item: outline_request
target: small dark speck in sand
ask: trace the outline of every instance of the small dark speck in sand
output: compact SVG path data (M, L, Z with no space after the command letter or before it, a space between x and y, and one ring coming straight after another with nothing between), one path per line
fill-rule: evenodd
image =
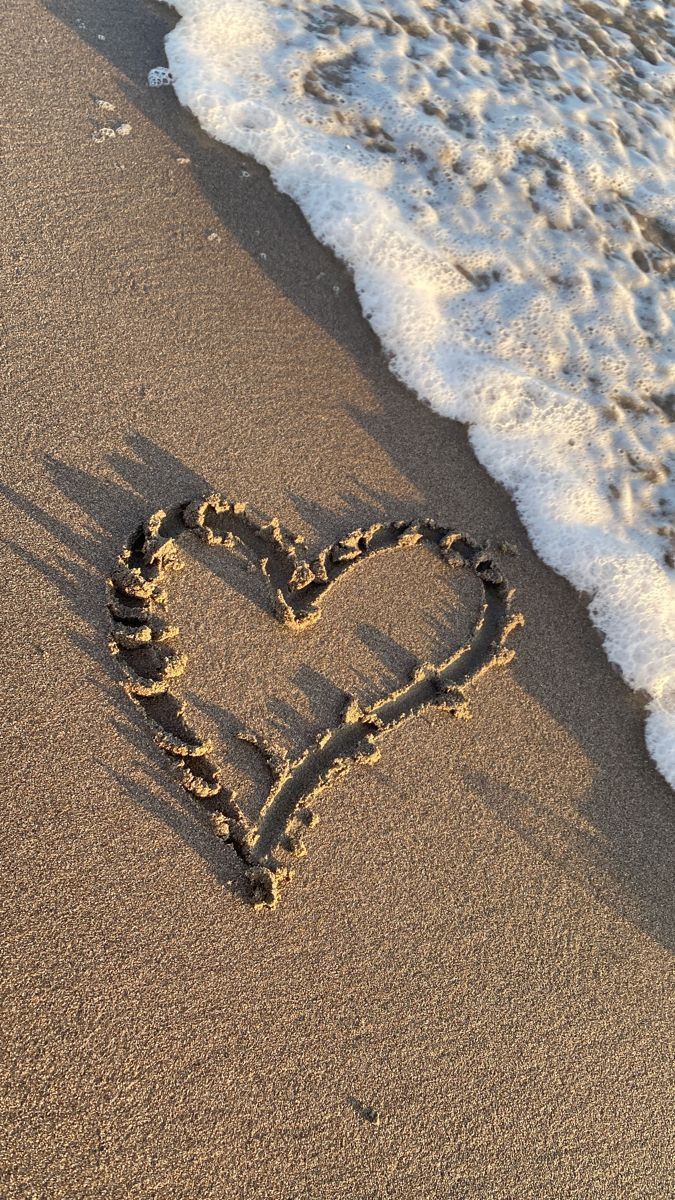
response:
M381 1121L381 1114L374 1108L364 1104L354 1097L350 1096L348 1099L348 1103L358 1117L378 1128Z

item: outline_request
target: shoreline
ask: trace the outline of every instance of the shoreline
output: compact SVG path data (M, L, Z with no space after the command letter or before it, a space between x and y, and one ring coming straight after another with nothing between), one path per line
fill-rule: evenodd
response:
M5 623L0 688L5 709L6 1006L12 1028L6 1075L9 1196L254 1196L504 1198L668 1196L673 1146L669 1119L675 827L672 793L645 754L641 702L609 667L580 597L535 556L508 496L478 465L462 427L422 406L394 378L359 308L348 273L312 236L300 212L256 164L205 137L167 89L147 90L147 71L159 62L171 11L130 0L13 1L7 20L8 198L2 205L9 259L2 485ZM483 541L519 547L504 566L526 620L513 662L478 685L471 722L419 716L388 734L380 762L337 780L320 800L321 821L277 912L256 914L239 897L243 866L202 824L123 693L108 650L105 583L124 542L151 513L214 490L244 500L308 540L311 554L371 522L431 518ZM169 603L190 655L184 695L210 737L227 747L229 769L247 804L258 804L266 770L234 736L243 724L296 753L337 717L345 691L370 704L449 639L460 644L471 591L448 594L440 565L422 569L415 549L349 575L332 594L318 625L298 639L272 619L264 581L236 558L213 561L198 546ZM129 135L94 141L97 128L113 121L132 126Z
M186 0L165 44L170 79L180 101L214 139L250 155L269 169L275 186L298 204L316 237L348 266L361 307L398 379L437 413L463 421L476 458L512 497L528 535L544 562L590 598L587 612L602 636L606 655L633 689L647 695L645 742L658 769L675 789L675 674L675 619L673 445L668 423L672 328L663 252L670 243L667 160L655 147L673 134L668 106L642 75L638 15L565 10L553 36L548 10L473 12L452 30L445 15L421 6L415 23L363 9L360 20L340 9L309 19L301 0L277 11L252 0L221 0L216 9ZM520 39L523 60L548 58L546 72L503 77L504 56L513 37ZM613 70L617 53L640 90L641 104L628 103ZM556 50L578 49L570 75L589 84L576 95ZM330 74L319 84L326 52L345 64L344 88ZM668 31L655 13L654 39L667 57ZM369 58L377 84L357 66ZM484 119L468 119L466 108L484 108ZM635 161L620 131L629 125ZM544 187L542 164L553 182ZM616 192L617 171L626 185Z

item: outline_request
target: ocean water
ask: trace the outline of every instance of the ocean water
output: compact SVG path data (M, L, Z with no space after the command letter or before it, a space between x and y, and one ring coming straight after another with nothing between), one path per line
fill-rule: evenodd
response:
M392 371L438 412L467 423L478 460L509 490L539 555L585 594L608 655L631 686L649 694L646 745L667 780L675 781L675 7L649 0L449 0L350 0L329 4L301 0L171 0L180 18L165 44L175 92L208 133L259 160L301 207L315 234L351 267L364 313L390 355Z

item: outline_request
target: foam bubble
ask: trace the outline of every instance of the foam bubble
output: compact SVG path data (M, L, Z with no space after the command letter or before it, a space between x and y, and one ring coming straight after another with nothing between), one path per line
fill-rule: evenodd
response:
M170 71L155 69L155 84L173 81L178 96L210 134L259 160L302 208L316 235L351 266L363 309L390 355L393 370L439 412L466 422L479 460L512 494L536 549L549 564L592 597L589 610L625 680L650 695L647 746L666 778L675 786L675 439L671 422L675 405L673 298L675 265L673 13L652 1L577 3L555 0L506 7L495 0L454 0L437 7L420 0L344 0L333 6L293 0L172 0L182 18L166 41Z
M148 86L155 87L168 86L173 82L171 73L166 67L160 66L151 69L148 73L147 80Z

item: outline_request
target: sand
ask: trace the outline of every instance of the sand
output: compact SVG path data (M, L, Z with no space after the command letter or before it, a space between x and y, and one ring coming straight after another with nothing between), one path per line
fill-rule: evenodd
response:
M8 0L3 11L5 335L2 402L2 699L4 747L3 1000L5 1038L3 1196L94 1197L462 1198L667 1197L673 1195L673 795L646 756L641 704L609 667L580 597L535 558L509 499L477 465L461 427L432 415L395 381L359 310L347 273L312 238L300 214L256 165L206 139L167 89L147 90L146 71L160 63L171 12L137 0ZM354 764L317 798L318 822L275 911L255 911L245 897L244 863L210 829L120 684L120 663L110 655L105 583L126 540L148 515L211 491L245 502L307 539L312 555L362 525L427 517L495 546L510 542L519 552L498 557L527 622L509 641L517 655L471 688L469 722L436 709L408 719L382 739L378 762ZM263 574L194 540L187 569L170 582L170 610L189 660L181 692L252 819L270 785L263 758L234 735L245 728L297 755L339 718L348 692L367 707L402 685L416 665L461 642L477 593L422 547L357 567L326 596L319 622L299 633L276 621Z

